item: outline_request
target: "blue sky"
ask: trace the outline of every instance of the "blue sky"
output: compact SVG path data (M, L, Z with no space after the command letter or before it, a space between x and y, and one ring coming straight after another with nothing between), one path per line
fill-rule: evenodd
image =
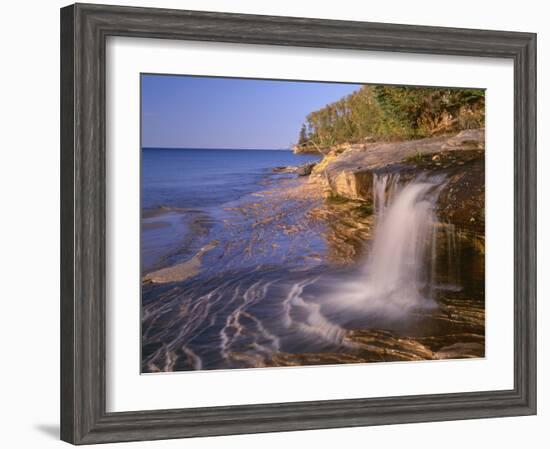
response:
M142 75L142 147L234 148L275 149L287 148L297 141L299 130L307 114L324 106L358 89L361 85L332 83L257 80L186 76Z

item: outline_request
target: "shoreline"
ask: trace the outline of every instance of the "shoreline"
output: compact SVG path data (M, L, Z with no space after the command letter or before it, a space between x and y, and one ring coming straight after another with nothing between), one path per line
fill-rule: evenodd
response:
M338 314L325 316L329 309L316 303L326 289L321 282L333 282L325 276L350 276L368 254L375 231L375 210L372 197L372 178L355 174L365 172L365 168L350 170L341 162L355 161L369 151L352 149L326 156L305 177L292 172L267 176L262 188L224 207L220 214L227 221L204 239L217 242L205 250L204 245L185 260L145 275L142 286L145 296L143 305L145 334L143 371L148 372L176 370L310 365L481 357L485 355L485 315L483 294L473 290L452 291L442 286L436 293L437 307L433 309L413 308L404 322L394 321L375 315L366 321L339 322ZM367 180L369 189L358 190L364 196L335 194L333 180L343 174L355 183ZM409 161L414 168L436 172L449 169L441 159L432 160L434 155L442 156L439 151ZM158 330L155 317L167 308L182 310ZM222 356L203 356L212 352L211 345L220 348ZM462 257L482 257L468 247ZM299 330L304 333L302 342L290 336ZM457 166L463 171L470 169L470 161ZM279 324L280 307L288 317ZM472 149L470 154L478 161L479 148ZM217 335L202 342L200 335ZM321 332L313 341L306 335ZM351 183L336 185L350 190ZM186 350L178 350L175 345L182 345Z

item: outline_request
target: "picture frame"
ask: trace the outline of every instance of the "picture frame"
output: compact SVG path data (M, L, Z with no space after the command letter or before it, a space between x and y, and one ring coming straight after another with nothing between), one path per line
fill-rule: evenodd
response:
M526 415L536 414L536 35L532 33L479 30L175 10L77 4L61 8L61 366L61 439L74 444L85 444L375 425ZM105 49L107 36L116 36L339 49L487 57L513 59L514 69L514 389L505 390L374 398L330 400L110 413L106 411L105 329L106 325L106 148Z

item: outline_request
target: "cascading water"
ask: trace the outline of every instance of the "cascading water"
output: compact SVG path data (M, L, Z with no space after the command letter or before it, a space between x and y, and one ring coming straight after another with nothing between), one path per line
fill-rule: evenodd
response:
M373 174L373 203L375 212L378 216L380 218L386 208L393 200L398 189L400 177L400 173L396 173L392 174L383 174L381 175Z
M371 297L385 298L384 301L401 308L408 308L421 305L427 298L431 281L430 261L427 257L429 246L434 244L431 238L436 233L434 207L440 192L442 178L419 178L400 188L397 185L398 179L390 183L390 195L395 196L387 201L378 222L371 252L364 268L368 281L368 290ZM374 183L380 183L376 176Z
M363 264L356 279L338 288L343 289L339 300L341 306L348 307L370 314L377 314L392 318L401 316L414 308L429 307L435 304L432 298L435 279L435 267L437 256L437 218L434 211L436 203L444 183L444 177L419 177L407 183L400 183L400 174L374 175L373 188L374 207L377 215L376 230L369 255Z

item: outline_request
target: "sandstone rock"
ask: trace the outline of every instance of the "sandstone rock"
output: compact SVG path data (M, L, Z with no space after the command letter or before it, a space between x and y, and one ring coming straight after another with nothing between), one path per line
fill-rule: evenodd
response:
M296 154L325 154L330 150L327 148L321 148L311 145L295 145L293 146L292 147L292 151Z
M200 272L201 266L201 259L203 255L214 248L218 243L218 241L212 241L199 250L192 258L184 262L171 266L149 273L143 277L142 281L145 283L161 284L175 282L179 282L195 276Z
M317 162L309 162L296 166L281 166L273 168L272 171L276 173L291 173L296 174L299 176L307 176L311 174L313 169L317 164Z
M312 171L313 176L322 180L327 192L355 201L373 202L373 175L378 174L399 172L402 179L412 178L422 172L445 175L448 180L440 196L438 210L439 217L481 235L484 231L484 209L485 205L484 172L484 158L485 136L484 129L462 131L452 136L442 136L410 141L350 145L342 152L342 146L334 147Z
M294 172L295 173L299 176L306 176L310 175L317 162L310 162L312 163L307 163L297 166Z

